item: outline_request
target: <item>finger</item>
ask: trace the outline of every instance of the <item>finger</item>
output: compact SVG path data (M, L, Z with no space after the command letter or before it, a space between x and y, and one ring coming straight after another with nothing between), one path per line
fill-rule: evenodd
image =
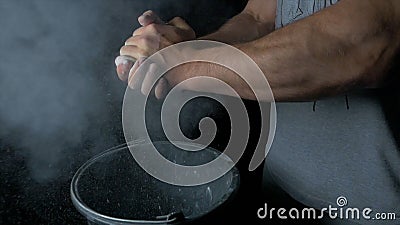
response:
M153 23L160 24L166 23L157 15L157 14L150 10L149 10L145 12L138 18L138 21L142 26L146 26Z
M169 24L163 24L165 23L159 24L153 23L146 25L148 26L141 27L137 29L133 32L133 36L142 35L154 35L158 36L158 35L166 37L172 42L178 42L182 41L182 31L184 31L184 33L187 38L183 38L186 40L193 39L196 35L194 31L183 19L179 17L176 17L170 21Z
M132 36L141 35L145 32L144 31L145 27L140 27L136 29L132 34Z
M142 27L139 28L134 31L132 36L143 35L158 35L160 27L164 26L168 26L163 24L157 24L153 23L146 26Z
M140 88L142 83L144 79L145 74L145 70L141 70L141 72L139 73L137 72L138 68L142 65L147 58L145 57L141 57L141 58L137 60L131 69L129 73L128 84L131 89L136 90Z
M146 96L150 94L152 89L153 89L153 86L155 86L155 82L156 82L158 78L156 77L157 75L157 69L158 69L155 63L151 63L148 68L146 72L146 74L143 81L141 89L142 94L146 95Z
M135 59L138 59L142 57L148 57L150 54L146 50L142 49L137 46L130 45L126 45L122 47L121 47L120 51L120 55L129 56Z
M118 56L115 60L117 74L120 80L125 81L126 81L129 75L129 72L135 62L135 59L132 58L127 56Z
M147 26L139 28L133 32L133 37L140 36L152 36L166 39L166 37L168 37L168 41L172 43L180 42L182 38L178 29L181 29L170 25L151 24ZM186 31L184 32L188 32L190 31Z
M159 50L176 43L170 40L163 36L151 36L137 35L139 36L134 36L130 38L126 41L125 45L130 45L137 46L143 49L149 53L149 55L153 54Z
M168 24L172 25L173 26L177 27L184 30L191 30L192 28L187 24L185 20L180 17L175 17L171 20L170 20Z
M169 91L169 84L167 80L168 79L163 78L159 78L161 79L157 82L157 84L155 88L155 96L157 99L161 99L165 98L165 97Z
M160 36L150 35L138 35L136 36L130 37L125 43L125 45L130 45L137 46L142 49L150 53L154 52L158 50L160 46Z
M172 44L173 43L181 42L182 40L182 33L180 29L171 25L154 25L155 29L160 37L160 39L164 38L165 39ZM143 34L151 33L149 32L147 30L143 30L142 33ZM150 28L147 29L150 30Z

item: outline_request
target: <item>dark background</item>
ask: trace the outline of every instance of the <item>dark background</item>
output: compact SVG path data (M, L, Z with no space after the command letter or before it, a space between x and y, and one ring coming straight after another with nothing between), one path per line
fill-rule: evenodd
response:
M245 6L246 1L178 0L88 0L84 1L38 0L33 1L19 0L1 0L0 5L0 224L78 224L86 222L72 205L69 192L69 184L74 173L89 157L124 142L121 125L121 106L125 85L118 80L114 71L114 59L125 40L138 26L137 17L147 9L152 9L159 13L165 21L175 16L182 16L201 35L216 29L230 17L239 12ZM188 134L196 131L196 118L184 127ZM213 107L211 103L205 104L195 117Z

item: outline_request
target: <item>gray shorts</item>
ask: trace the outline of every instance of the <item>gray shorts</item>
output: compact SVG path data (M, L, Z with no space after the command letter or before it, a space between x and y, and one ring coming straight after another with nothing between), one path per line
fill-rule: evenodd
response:
M395 212L400 217L400 153L386 119L377 95L367 92L349 94L348 97L340 96L316 102L290 103L277 103L277 124L276 135L271 149L267 157L265 167L265 177L267 183L272 182L281 188L296 200L308 206L320 209L330 205L337 206L336 201L339 196L345 196L348 202L347 207L370 208L375 212ZM361 224L380 224L375 220L369 221L354 221ZM396 222L390 221L382 224L400 224L400 218Z

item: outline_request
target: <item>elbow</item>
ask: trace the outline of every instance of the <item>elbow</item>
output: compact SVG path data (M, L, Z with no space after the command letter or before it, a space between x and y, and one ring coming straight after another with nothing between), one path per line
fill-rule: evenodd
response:
M352 54L349 55L347 60L351 67L350 69L352 77L358 82L360 86L365 87L377 87L381 85L390 74L391 69L395 63L396 59L396 55L398 55L398 41L393 38L392 34L383 32L378 34L370 39L352 48Z
M320 71L319 75L311 82L314 87L320 87L323 83L326 89L334 90L334 92L343 91L356 87L361 88L379 87L385 81L391 68L395 65L396 55L398 55L399 43L399 37L395 37L393 33L385 31L382 31L366 35L356 41L353 39L344 40L330 37L330 41L315 48L310 52L311 58L315 58ZM325 74L331 74L329 77Z

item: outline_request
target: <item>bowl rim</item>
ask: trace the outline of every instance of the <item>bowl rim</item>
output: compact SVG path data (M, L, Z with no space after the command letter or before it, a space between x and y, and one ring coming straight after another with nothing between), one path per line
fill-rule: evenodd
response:
M111 222L113 223L136 224L163 224L177 222L182 222L175 215L175 213L171 213L167 215L158 216L154 219L148 220L126 219L118 218L112 216L108 216L100 213L87 206L84 202L79 195L78 186L78 182L83 172L95 162L101 158L105 157L116 152L121 151L127 149L131 146L145 144L151 142L148 140L137 140L130 142L126 143L113 147L102 152L98 154L91 158L82 165L75 173L72 179L70 186L70 193L73 204L82 215L88 220L92 221L96 221L108 224ZM230 198L234 196L240 184L240 174L238 168L235 166L228 170L233 173L232 180L230 187L236 187L233 191L222 198L219 202L220 204L213 207L211 211L199 216L195 218L187 219L186 218L183 220L193 220L204 216L210 213L221 205L227 202ZM187 145L195 145L194 143L177 141L179 143ZM151 141L154 143L172 143L169 141ZM219 151L211 147L205 147L211 151Z

